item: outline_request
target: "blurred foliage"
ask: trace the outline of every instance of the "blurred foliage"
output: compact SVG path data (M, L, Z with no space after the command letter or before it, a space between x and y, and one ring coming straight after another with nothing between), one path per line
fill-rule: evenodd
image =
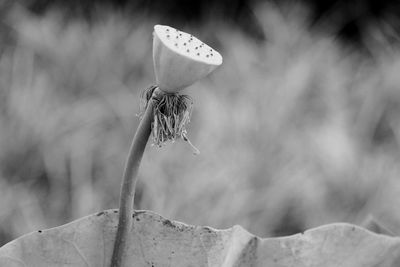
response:
M67 1L59 0L3 0L0 4L0 10L7 10L17 4L39 15L45 14L49 11L58 11L65 19L78 18L82 18L90 23L96 23L98 19L104 15L104 11L123 14L127 17L132 17L140 18L145 20L149 17L157 17L161 24L173 25L177 24L182 27L184 25L193 27L201 25L211 20L219 20L231 23L242 28L243 32L256 39L264 39L262 30L258 24L253 12L252 6L261 0L211 0L206 1L202 0L195 1L177 0L71 0Z
M381 30L384 25L371 25L362 40L369 52L368 56L344 45L328 33L308 30L309 11L298 4L284 10L273 5L261 5L255 8L255 15L267 41L255 42L229 23L210 21L195 29L183 24L174 26L193 33L219 50L224 57L224 64L213 74L185 91L196 101L189 133L190 139L201 151L200 156L192 156L187 143L177 142L160 149L149 145L141 166L137 196L137 208L153 210L169 218L193 224L226 228L238 223L260 237L289 234L328 222L341 221L360 223L370 212L394 229L400 229L400 215L396 212L400 202L399 160L400 100L400 55L397 46ZM100 210L117 207L123 166L133 133L138 124L139 99L140 91L154 82L151 51L152 29L159 19L128 18L117 13L109 13L93 24L81 19L64 21L56 10L37 17L21 8L12 8L1 21L0 70L0 245L24 233L39 229L52 227Z
M83 18L89 21L95 21L97 17L101 17L103 9L110 10L114 12L146 18L150 16L156 16L163 24L172 25L201 25L205 22L212 20L228 22L242 29L242 32L258 40L267 39L254 13L254 6L267 2L272 3L282 11L288 6L300 5L309 7L309 17L311 25L318 27L322 24L325 31L328 23L330 31L342 39L358 46L362 46L362 36L371 24L385 25L381 30L388 36L393 37L392 31L399 35L400 23L400 2L396 0L381 1L377 0L327 0L323 1L313 0L199 0L195 1L179 0L71 0L67 1L61 0L1 0L0 9L6 9L16 3L28 9L36 14L45 14L50 10L58 10L67 18Z

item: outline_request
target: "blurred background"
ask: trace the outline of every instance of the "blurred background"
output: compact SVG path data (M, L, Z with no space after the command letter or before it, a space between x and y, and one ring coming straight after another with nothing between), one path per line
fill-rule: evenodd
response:
M60 225L101 210L118 207L120 185L125 158L138 120L140 92L155 82L152 63L152 29L155 24L167 24L195 35L222 53L225 63L212 74L184 91L195 100L194 110L188 130L190 139L201 151L200 156L193 156L190 147L183 141L168 145L160 149L149 144L142 162L136 196L136 208L152 210L168 218L192 224L224 228L237 224L260 236L288 235L323 224L340 221L361 224L370 213L400 234L400 159L399 155L400 129L400 4L396 1L318 1L314 0L292 1L229 0L209 1L87 0L83 1L15 0L1 0L0 5L0 245L28 232Z

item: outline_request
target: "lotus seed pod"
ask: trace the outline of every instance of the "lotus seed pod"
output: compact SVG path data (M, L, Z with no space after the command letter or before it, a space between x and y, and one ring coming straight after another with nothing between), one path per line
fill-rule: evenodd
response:
M222 63L222 56L215 50L195 37L187 33L180 31L169 26L159 25L154 25L153 48L153 60L156 79L157 84L161 90L170 93L175 93L194 83L198 80L206 76Z

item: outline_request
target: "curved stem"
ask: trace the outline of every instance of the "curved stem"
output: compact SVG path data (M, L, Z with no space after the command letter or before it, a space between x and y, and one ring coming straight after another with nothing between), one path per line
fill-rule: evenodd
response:
M151 125L153 113L154 100L154 96L158 93L159 89L157 88L154 92L151 100L149 100L144 114L140 122L133 139L125 166L125 170L123 175L123 179L120 197L119 216L119 220L115 242L111 262L111 267L119 267L125 265L123 261L127 250L127 236L132 227L135 189L137 178L138 170L151 130Z

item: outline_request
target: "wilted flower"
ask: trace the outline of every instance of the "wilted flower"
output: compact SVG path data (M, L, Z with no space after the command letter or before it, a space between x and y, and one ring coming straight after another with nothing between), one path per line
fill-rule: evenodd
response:
M155 25L153 35L153 57L154 67L157 85L149 88L142 94L142 112L146 109L148 102L151 98L155 101L153 110L152 133L152 138L155 145L161 146L168 141L174 141L178 138L181 138L189 143L192 147L196 155L199 151L191 143L187 137L186 125L190 120L190 116L193 102L187 95L179 95L178 92L209 74L218 66L222 64L222 56L216 51L209 46L190 34L183 32L168 26L159 25ZM157 93L155 89L159 89L161 93Z

